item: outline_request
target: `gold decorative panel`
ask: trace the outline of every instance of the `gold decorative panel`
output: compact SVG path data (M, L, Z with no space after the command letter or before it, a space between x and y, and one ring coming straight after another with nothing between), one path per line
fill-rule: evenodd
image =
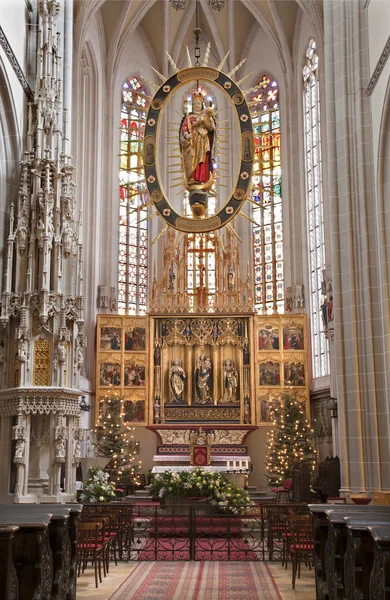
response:
M255 342L256 354L255 377L256 401L257 425L268 425L272 424L274 409L280 407L282 394L286 392L293 393L306 406L306 412L309 417L309 379L307 355L308 351L307 342L306 315L265 315L255 317Z
M133 425L148 425L148 401L149 387L148 382L149 344L148 340L149 332L149 318L140 316L98 315L97 330L96 388L97 392L98 405L104 404L105 399L113 395L124 399L124 422ZM96 410L95 421L97 423L98 415Z
M50 377L50 366L51 344L50 340L36 340L34 343L34 355L33 378L33 385L40 386L48 386L51 384Z

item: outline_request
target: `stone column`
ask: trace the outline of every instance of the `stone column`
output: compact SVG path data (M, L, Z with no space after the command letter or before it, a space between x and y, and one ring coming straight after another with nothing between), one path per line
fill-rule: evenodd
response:
M60 488L61 465L66 461L66 441L68 438L68 430L66 422L66 416L59 414L57 418L57 425L55 429L55 454L52 475L52 484L53 494L59 499L61 490Z
M17 472L16 483L14 493L15 501L17 501L24 493L28 478L28 470L26 467L28 458L27 453L28 439L27 423L25 415L18 413L16 425L13 428L13 439L16 440L16 445L15 454L13 460L17 468Z
M328 168L329 209L331 239L330 243L334 306L334 359L333 368L338 408L339 455L341 462L341 493L363 493L390 488L389 408L388 391L389 366L384 357L383 348L389 345L383 334L388 326L381 310L379 263L383 250L378 244L380 226L375 215L375 194L370 101L365 92L370 78L369 67L367 13L362 2L345 2L341 0L327 0L324 4L325 48L325 74Z

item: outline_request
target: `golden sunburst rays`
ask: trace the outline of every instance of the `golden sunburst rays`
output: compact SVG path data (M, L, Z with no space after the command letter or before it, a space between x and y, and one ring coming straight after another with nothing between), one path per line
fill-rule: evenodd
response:
M157 235L151 243L151 245L155 245L153 244L158 241L167 230L169 226L167 223L166 223L164 227L162 229Z
M238 234L233 227L233 226L228 223L226 226L226 227L242 244L242 240Z
M203 65L201 65L205 67L209 65L208 64L211 48L211 42L209 42L206 49Z
M260 224L259 224L253 219L240 210L238 213L238 215L255 225L255 226L260 227Z
M192 65L192 61L188 47L189 46L186 46L187 62L188 68L190 68L194 65Z
M173 59L168 52L166 52L169 62L171 65L175 73L179 71L179 70Z
M246 57L240 61L227 75L230 79L234 73L235 74L242 66L243 66L247 59Z
M159 89L159 86L156 84L152 82L146 78L142 75L140 75L141 79L156 89Z
M224 57L220 63L217 68L218 71L222 71L223 68L229 55L230 51L231 50L229 50Z
M162 81L163 82L167 81L166 80L166 78L158 71L151 65L150 66L151 68L157 75Z

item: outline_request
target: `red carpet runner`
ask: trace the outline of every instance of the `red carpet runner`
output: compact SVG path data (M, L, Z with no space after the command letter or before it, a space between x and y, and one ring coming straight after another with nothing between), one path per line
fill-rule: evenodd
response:
M109 600L282 600L279 592L266 563L259 562L140 562L129 576L114 593Z

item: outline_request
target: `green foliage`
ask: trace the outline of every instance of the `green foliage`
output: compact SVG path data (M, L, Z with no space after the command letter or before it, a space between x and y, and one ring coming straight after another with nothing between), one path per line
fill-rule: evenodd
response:
M84 482L83 489L81 496L81 501L94 503L97 502L111 502L115 497L115 488L114 484L108 481L109 476L108 473L104 473L100 467L92 467L89 471L89 476L88 480Z
M217 506L220 511L235 514L239 514L241 510L249 505L250 499L247 491L226 480L220 473L215 473L204 469L200 467L196 467L190 471L178 472L166 471L160 474L155 474L151 486L151 495L160 497L173 496L209 497L213 505Z
M111 480L116 484L125 480L131 475L137 475L142 463L138 460L139 450L139 444L134 439L134 427L127 425L124 421L124 399L115 396L106 398L101 403L98 427L98 441L95 445L95 451L98 456L111 459L105 468L105 472L109 474Z
M282 405L280 410L275 409L273 416L274 418L274 429L268 434L267 441L266 468L268 481L270 486L282 486L286 479L291 479L294 465L298 463L307 462L313 470L315 466L315 452L313 444L313 433L307 420L301 403L295 396L285 393L282 397Z

